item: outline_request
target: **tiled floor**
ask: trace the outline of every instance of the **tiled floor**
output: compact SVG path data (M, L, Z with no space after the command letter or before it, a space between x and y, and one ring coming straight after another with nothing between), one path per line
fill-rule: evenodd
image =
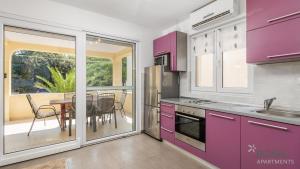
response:
M155 140L146 135L142 134L138 135L129 137L104 143L86 147L80 149L58 154L45 157L33 160L12 165L1 168L4 169L19 169L30 166L35 165L56 159L65 158L71 160L71 169L209 169L194 159L189 157L175 149L165 144Z
M5 138L5 152L8 153L44 146L73 140L75 139L75 126L72 127L72 135L73 136L69 137L68 132L68 127L63 133L60 129L56 119L51 119L46 121L45 127L43 120L37 121L34 126L30 136L26 136L31 124L31 121L22 121L22 123L15 123L20 126L12 127L16 124L9 124L12 126L7 126ZM97 123L97 131L93 133L92 126L87 125L87 140L91 140L95 139L109 136L128 132L132 131L132 122L131 117L123 117L117 112L117 128L115 128L113 119L111 123L106 123L102 125L101 121Z

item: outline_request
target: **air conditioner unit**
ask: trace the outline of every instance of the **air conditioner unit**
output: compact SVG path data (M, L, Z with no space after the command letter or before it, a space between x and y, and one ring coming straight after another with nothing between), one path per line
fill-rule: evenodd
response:
M198 29L199 29L204 25L211 23L218 20L234 16L238 14L238 4L236 0L215 0L207 5L198 9L190 14L191 24L192 22L192 28L197 30Z

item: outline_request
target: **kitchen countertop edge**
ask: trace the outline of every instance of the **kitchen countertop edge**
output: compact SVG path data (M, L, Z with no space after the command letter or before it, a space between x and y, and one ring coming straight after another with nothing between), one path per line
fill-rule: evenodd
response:
M260 107L248 106L241 105L228 103L216 102L200 104L186 103L180 102L180 98L165 98L160 100L162 102L180 105L194 107L203 109L208 110L217 111L219 112L232 114L249 117L267 120L289 124L294 125L300 126L300 118L292 118L276 116L272 115L260 114L255 111L261 109ZM250 111L249 108L254 108ZM247 108L248 109L243 109L243 107ZM238 109L233 109L236 108Z

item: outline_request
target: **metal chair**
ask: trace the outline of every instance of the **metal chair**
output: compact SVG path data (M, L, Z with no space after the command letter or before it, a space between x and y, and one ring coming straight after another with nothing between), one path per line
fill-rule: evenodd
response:
M61 127L61 124L59 120L58 115L61 114L57 111L56 110L54 106L50 105L44 105L37 107L32 98L30 94L27 94L26 97L31 107L32 111L34 115L34 120L33 118L32 124L28 133L27 136L29 136L34 124L35 120L38 119L43 119L45 120L47 118L56 116L54 117L56 117L60 127Z
M102 119L102 123L103 125L105 121L106 123L106 117L104 116L108 114L110 118L109 119L109 123L111 123L112 115L113 114L114 114L115 126L116 129L117 127L117 121L115 107L114 103L115 101L115 94L113 93L102 93L97 95L97 101L96 114L98 117Z
M89 94L86 94L86 118L90 117L90 118L94 120L89 123L94 125L93 126L94 131L96 131L96 123L94 118L95 118L94 112L93 99L93 95ZM69 116L68 118L69 122L69 136L71 136L72 120L72 119L76 119L76 95L73 95L72 100L71 110L68 112Z
M120 95L120 100L115 102L115 109L119 111L120 111L122 117L125 117L126 113L124 109L124 104L126 99L127 93L127 91L125 90L123 90L121 96Z

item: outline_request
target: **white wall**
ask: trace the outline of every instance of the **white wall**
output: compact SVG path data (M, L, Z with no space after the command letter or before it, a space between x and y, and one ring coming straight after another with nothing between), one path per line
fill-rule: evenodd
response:
M117 19L95 13L70 6L47 0L28 0L24 1L20 0L0 0L0 23L1 21L1 17L19 18L45 24L61 26L78 30L87 30L92 32L124 38L139 41L137 57L138 68L137 69L137 82L136 87L138 92L137 95L137 112L140 117L142 111L143 99L142 87L144 66L152 65L153 61L152 53L152 41L154 36L157 36L158 31L151 29L151 30L144 27Z
M191 77L190 62L190 54L188 51L188 66L189 70L185 73L181 73L181 96L203 98L215 100L220 101L242 103L257 105L263 106L263 100L272 97L276 95L277 99L274 103L274 105L283 107L287 107L296 109L300 109L300 62L292 62L275 64L261 65L254 66L254 74L253 89L253 93L249 94L234 94L210 92L199 92L191 91L190 82ZM181 22L180 23L162 31L160 35L165 34L176 30L188 33L190 35L197 33L190 28L189 20L188 19ZM240 0L241 16L245 15L246 7L245 0Z

